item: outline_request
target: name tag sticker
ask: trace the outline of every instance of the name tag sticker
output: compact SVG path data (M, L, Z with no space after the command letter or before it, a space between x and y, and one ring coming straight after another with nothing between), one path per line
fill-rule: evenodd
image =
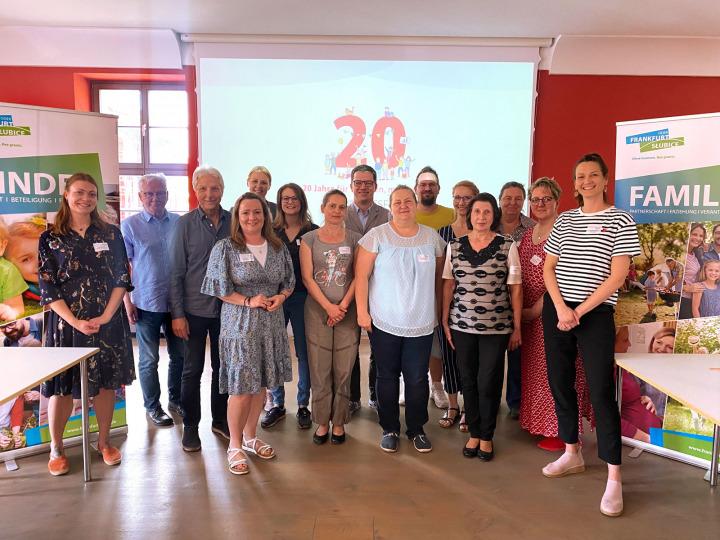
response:
M301 239L299 238L297 240L296 238L296 243L299 247L301 244Z
M239 253L240 262L252 262L254 258L252 254L250 253L241 253L240 255Z
M348 246L340 246L339 249L339 253L342 255L349 255L351 252L351 248Z
M598 224L592 224L588 226L586 230L586 234L598 234L602 232L602 225Z
M418 262L423 262L421 263L429 262L430 258L428 255L422 254L418 254L417 258Z
M538 266L542 261L542 257L541 257L536 254L530 259L530 261L533 265Z
M99 242L93 244L94 249L96 253L102 252L105 251L109 251L109 247L107 243L105 242Z

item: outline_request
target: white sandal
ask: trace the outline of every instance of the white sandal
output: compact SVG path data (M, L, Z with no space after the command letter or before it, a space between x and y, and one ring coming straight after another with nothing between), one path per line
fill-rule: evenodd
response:
M246 451L256 455L260 458L266 460L272 459L276 456L275 452L271 445L265 443L257 438L258 437L248 440L245 439L243 434L242 445L242 449ZM262 453L268 449L270 450L270 454L264 454ZM257 446L258 442L262 445L258 448Z
M247 456L242 449L236 448L230 448L227 450L228 468L231 473L235 475L241 475L248 474L249 470ZM244 465L246 467L240 470L236 469L236 467ZM239 455L245 456L241 458L236 457Z

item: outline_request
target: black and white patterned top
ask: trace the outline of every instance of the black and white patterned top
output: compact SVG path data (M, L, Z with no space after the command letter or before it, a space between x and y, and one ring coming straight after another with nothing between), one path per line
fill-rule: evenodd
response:
M556 221L544 248L545 252L558 257L555 274L562 297L567 302L582 302L592 294L610 275L612 257L624 255L632 257L641 254L636 224L629 213L614 207L610 207L602 211L593 213L585 213L579 208L562 213ZM616 290L604 303L611 305L616 305L618 296Z
M517 247L510 237L506 237L498 234L487 246L479 251L473 249L467 236L452 240L448 246L448 253L443 274L443 279L455 279L455 286L450 312L449 326L453 329L471 334L508 334L513 332L512 313L508 285L521 284L521 274Z

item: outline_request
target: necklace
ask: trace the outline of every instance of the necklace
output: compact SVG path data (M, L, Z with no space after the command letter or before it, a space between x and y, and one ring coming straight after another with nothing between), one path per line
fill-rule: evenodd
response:
M544 231L540 231L540 226L538 225L533 228L532 237L533 243L538 244L543 241L547 239L552 230L552 225L548 230Z

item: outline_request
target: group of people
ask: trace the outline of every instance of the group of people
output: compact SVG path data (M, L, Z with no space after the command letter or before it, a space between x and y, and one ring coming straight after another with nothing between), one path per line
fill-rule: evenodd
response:
M175 421L162 409L157 368L161 329L169 341L168 410L183 420L182 448L189 452L200 450L200 385L208 336L210 342L212 431L228 439L228 469L236 475L248 474L248 452L262 459L273 459L277 451L256 433L268 390L272 404L260 423L267 429L285 415L284 384L293 380L286 324L291 323L298 364L297 423L302 430L317 424L311 440L317 444L346 442L345 427L360 400L359 345L361 330L368 332L371 350L370 403L377 408L383 452L398 452L400 441L400 379L404 382L405 433L419 453L433 450L426 432L431 375L434 393L444 378L448 401L441 427L459 426L470 433L461 453L488 462L496 455L493 441L503 384L504 358L508 354L508 406L524 428L543 437L547 449L565 449L561 457L544 468L543 475L554 478L584 471L578 435L592 403L600 457L608 463L608 482L599 508L607 516L622 513L620 418L615 396L613 307L639 245L633 218L607 203L608 169L599 154L584 155L572 172L579 208L558 215L559 185L548 177L532 183L528 195L535 222L523 214L525 186L512 181L504 186L498 199L466 180L453 186L453 209L438 205L439 174L429 166L419 171L414 188L401 184L391 191L388 210L374 203L377 176L372 166L358 165L351 174L352 203L339 189L326 192L320 208L324 224L313 225L304 191L293 182L279 187L275 206L264 199L273 179L265 167L254 167L247 179L249 189L228 212L220 206L225 182L217 169L201 165L191 178L199 206L180 218L166 211L167 187L162 174L142 177L139 194L144 210L116 227L102 222L97 213L97 185L89 175L75 174L68 180L55 224L40 237L40 289L43 303L52 309L45 328L48 346L98 346L101 352L90 361L90 385L99 425L98 448L107 464L119 464L122 455L108 440L114 390L135 379L129 324L136 324L141 388L149 420L161 426ZM50 398L51 474L68 472L61 433L80 385L77 368L46 382L41 391Z

